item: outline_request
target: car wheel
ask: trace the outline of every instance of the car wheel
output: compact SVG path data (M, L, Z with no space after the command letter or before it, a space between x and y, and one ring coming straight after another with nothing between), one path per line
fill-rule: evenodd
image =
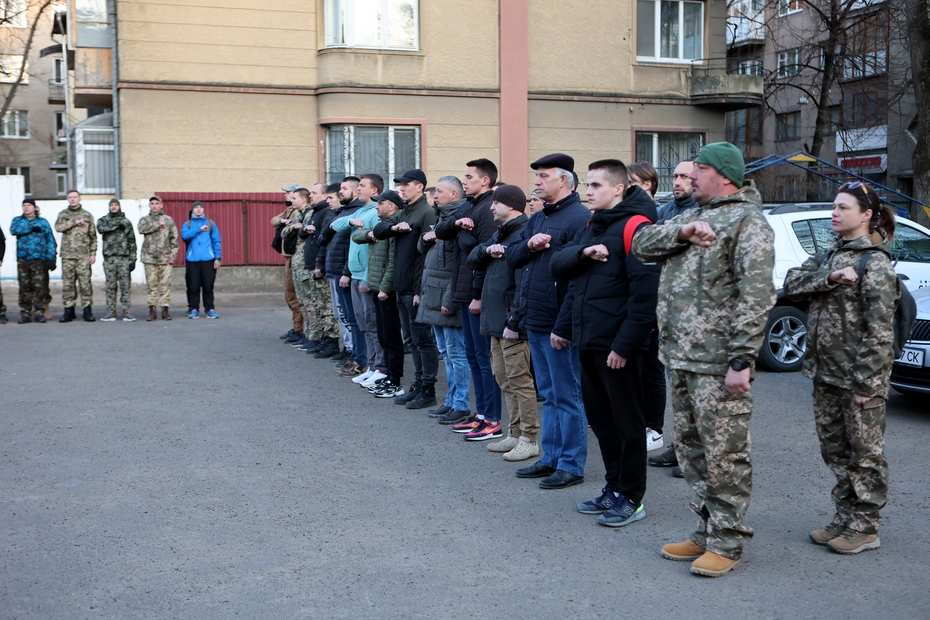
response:
M807 345L807 337L806 314L796 308L788 306L777 306L770 313L764 331L764 342L759 355L759 362L767 369L776 372L789 372L796 371L801 368Z

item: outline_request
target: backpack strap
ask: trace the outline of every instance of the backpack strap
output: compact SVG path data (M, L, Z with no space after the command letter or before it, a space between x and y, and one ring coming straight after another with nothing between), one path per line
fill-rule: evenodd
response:
M623 241L624 245L625 255L629 256L631 249L632 241L636 231L642 223L650 224L654 223L647 217L643 215L632 215L626 222L624 226Z
M863 252L858 264L857 270L858 280L858 286L861 292L862 287L862 283L867 269L867 263L871 255L875 253L875 250L868 250Z
M835 248L829 248L821 257L820 261L818 266L821 267L826 264L835 252Z

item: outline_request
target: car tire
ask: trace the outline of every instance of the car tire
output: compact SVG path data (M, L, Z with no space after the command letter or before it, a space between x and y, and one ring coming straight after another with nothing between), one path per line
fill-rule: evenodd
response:
M806 324L807 316L802 310L789 306L777 306L770 313L764 329L764 340L758 360L763 367L774 372L793 372L801 368L806 350L808 337Z

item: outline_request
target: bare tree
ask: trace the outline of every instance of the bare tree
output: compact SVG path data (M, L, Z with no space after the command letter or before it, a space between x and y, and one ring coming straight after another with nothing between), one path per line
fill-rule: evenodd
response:
M930 11L927 0L903 0L908 27L911 75L916 103L916 131L914 132L916 143L912 162L913 166L915 198L926 204L930 204ZM924 212L924 222L929 223L930 213Z
M10 85L3 93L2 109L0 109L0 119L4 118L11 105L16 93L26 74L27 59L34 43L36 31L39 26L44 15L51 5L53 0L37 0L39 1L22 2L20 6L21 12L25 14L6 12L0 18L0 27L7 26L21 20L26 22L28 31L26 36L22 41L16 42L15 37L9 36L14 41L3 41L4 48L11 43L15 44L16 48L4 49L3 53L10 54L22 55L23 60L14 74L8 75L4 72L4 76ZM14 4L7 1L6 6L10 7ZM8 32L12 30L8 27L4 29Z

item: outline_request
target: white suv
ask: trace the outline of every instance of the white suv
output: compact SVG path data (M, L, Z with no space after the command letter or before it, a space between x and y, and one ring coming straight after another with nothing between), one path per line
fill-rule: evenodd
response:
M758 361L769 370L786 372L800 369L807 344L806 320L808 307L806 302L794 302L784 297L782 287L788 270L801 264L824 248L835 237L831 227L832 203L783 204L763 211L775 234L775 257L774 280L779 299L765 326L765 338ZM911 291L930 286L930 231L910 220L899 218L892 246L895 269Z

